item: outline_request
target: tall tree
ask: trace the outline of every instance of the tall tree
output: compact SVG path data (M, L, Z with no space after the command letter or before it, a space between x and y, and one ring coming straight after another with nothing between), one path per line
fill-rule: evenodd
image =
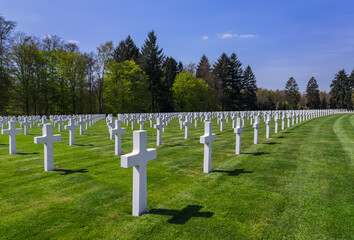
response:
M0 65L0 115L4 115L6 114L6 110L9 104L10 96L10 90L11 82L10 77L5 68L6 67L4 67Z
M172 89L175 78L178 73L178 65L175 59L171 57L167 57L164 62L163 67L162 90L159 95L159 102L161 102L161 109L159 109L163 112L169 112L173 111Z
M148 96L146 93L148 86L147 77L138 65L133 61L126 61L118 63L116 61L110 60L107 66L107 76L105 84L105 102L107 106L109 112L114 114L121 113L146 112L149 110L149 101Z
M228 84L228 88L230 89L228 97L229 99L230 104L228 108L228 110L241 110L242 108L242 102L241 89L243 89L243 73L242 64L238 59L236 54L232 53L230 57L229 66L230 71L230 75Z
M218 59L214 66L213 71L214 74L216 79L218 88L219 88L218 91L220 94L221 111L229 110L231 109L229 108L231 104L229 97L230 93L230 60L226 53L223 53Z
M330 103L332 108L347 109L352 109L353 105L352 98L352 93L353 87L351 81L351 80L346 73L344 69L341 69L335 76L330 86L331 87L330 96L331 94Z
M300 96L298 84L297 83L293 77L290 77L285 86L286 100L288 102L290 109L298 109L298 105L300 100Z
M245 110L252 110L256 108L257 96L256 94L257 90L256 78L250 66L248 65L243 73L243 105Z
M141 57L140 62L142 69L148 77L150 96L151 112L159 111L161 103L158 98L160 92L161 86L161 80L163 75L162 66L165 58L162 52L164 50L159 48L157 44L157 38L154 31L148 32L148 37L145 41L142 47L141 52Z
M103 113L103 99L104 83L104 79L107 61L111 58L113 49L114 49L113 42L111 41L105 42L107 43L102 44L97 48L98 54L99 71L98 91L98 95L99 109L99 113Z
M198 64L196 73L196 77L204 79L205 81L208 85L210 93L209 101L208 103L209 105L207 109L210 110L214 111L219 110L220 100L220 98L218 93L220 86L219 88L218 82L213 73L213 71L212 66L205 54L203 54Z
M6 58L7 55L11 46L11 41L13 37L12 35L13 31L16 26L16 23L12 21L6 21L4 17L0 16L0 66L4 66Z
M175 105L175 109L178 111L205 111L207 106L206 102L207 98L208 86L203 79L197 78L192 74L188 72L185 72L177 74L173 87L173 97Z
M118 62L122 62L128 60L132 60L138 63L139 59L139 49L135 44L129 34L126 39L119 42L119 44L114 50L112 55L114 59Z
M316 79L313 77L312 76L307 85L306 91L307 103L307 107L311 109L319 109L320 107L320 98L319 94L318 85Z

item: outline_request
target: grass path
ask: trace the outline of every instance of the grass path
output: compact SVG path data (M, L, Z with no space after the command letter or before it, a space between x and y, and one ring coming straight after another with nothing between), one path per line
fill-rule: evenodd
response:
M179 129L178 120L172 121L162 135L162 146L157 147L157 159L148 163L148 213L140 217L131 217L132 169L120 168L120 158L114 155L114 142L109 139L108 131L104 121L100 121L81 136L76 136L76 146L68 146L68 131L61 132L63 141L54 144L55 172L43 172L43 145L33 145L33 137L41 135L41 128L30 129L30 136L18 135L18 155L8 155L8 136L0 135L0 239L354 239L354 196L353 192L354 180L353 168L354 156L354 114L340 114L310 120L265 138L265 124L261 124L258 146L253 144L253 129L247 120L242 137L242 155L235 156L235 136L230 122L225 124L224 131L220 132L214 120L213 126L216 140L213 144L212 174L202 173L203 145L199 143L199 138L203 133L203 125L199 122L199 127L190 126L190 140L184 140L184 130ZM129 126L121 141L123 154L132 152L132 131ZM147 127L148 133L148 147L156 148L156 130Z

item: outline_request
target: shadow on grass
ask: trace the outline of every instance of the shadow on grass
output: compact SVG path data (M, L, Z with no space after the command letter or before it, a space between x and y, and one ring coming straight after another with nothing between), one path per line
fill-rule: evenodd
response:
M0 146L6 146L7 145L8 146L10 144L1 144L0 142Z
M87 145L83 144L74 144L77 146L95 146L92 144L85 144Z
M263 152L249 153L242 153L241 151L241 154L247 154L256 156L260 156L265 154L269 154L271 153Z
M277 138L285 138L285 136L280 136L278 137L274 137Z
M212 217L215 214L211 212L199 212L202 208L202 206L198 205L188 205L188 206L181 210L158 209L152 209L148 212L145 214L153 214L171 216L173 217L167 221L168 223L175 224L184 224L192 218L195 217L199 217L208 218Z
M22 155L30 155L39 154L39 152L29 153L18 152L17 154Z
M270 145L281 144L277 142L266 142L268 143L263 143L261 144L266 144Z
M180 143L176 143L178 144L162 144L162 146L171 147L173 147L184 146Z
M237 176L243 173L254 173L251 171L246 171L243 169L236 169L232 171L222 170L214 170L211 172L227 173L228 173L229 176Z
M63 169L55 169L54 171L62 172L61 175L67 175L75 173L86 173L89 171L86 169L73 170Z

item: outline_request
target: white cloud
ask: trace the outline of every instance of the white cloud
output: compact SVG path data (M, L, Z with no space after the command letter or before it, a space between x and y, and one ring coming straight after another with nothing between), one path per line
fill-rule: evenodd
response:
M76 40L70 40L67 42L74 44L80 44L80 42Z
M206 36L203 36L201 38L204 40L206 40L210 37Z
M218 34L218 38L222 39L235 38L255 38L256 36L257 35L249 34L243 34L239 35L235 33L225 33L221 34Z
M222 39L235 38L237 37L237 34L225 33L223 34L219 34L218 37Z
M256 36L257 35L249 34L245 34L238 36L241 38L255 38Z

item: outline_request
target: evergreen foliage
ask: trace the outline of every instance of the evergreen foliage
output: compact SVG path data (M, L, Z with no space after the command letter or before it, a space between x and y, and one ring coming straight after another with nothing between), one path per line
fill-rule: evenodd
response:
M313 77L312 76L308 83L306 90L307 103L307 107L310 109L319 109L321 104L320 101L319 91L317 82L315 78Z
M286 100L288 102L290 110L291 109L298 109L298 105L300 100L300 96L298 84L297 83L293 77L290 77L285 86Z
M352 95L353 93L353 85L352 81L353 77L353 72L350 77L347 75L344 69L341 69L335 76L330 86L331 87L330 96L331 94L330 103L332 108L345 109L352 109L353 107Z
M142 69L148 77L150 96L151 113L152 112L160 111L159 110L161 106L161 102L159 101L158 96L161 91L161 82L163 75L162 67L165 57L162 52L164 50L159 48L157 44L157 37L154 31L148 32L148 37L145 41L143 47L142 45L140 64Z
M137 64L139 61L139 49L135 44L133 40L131 38L129 34L126 39L119 42L119 44L114 50L112 55L114 59L118 62L123 62L127 60L132 60L136 62Z

